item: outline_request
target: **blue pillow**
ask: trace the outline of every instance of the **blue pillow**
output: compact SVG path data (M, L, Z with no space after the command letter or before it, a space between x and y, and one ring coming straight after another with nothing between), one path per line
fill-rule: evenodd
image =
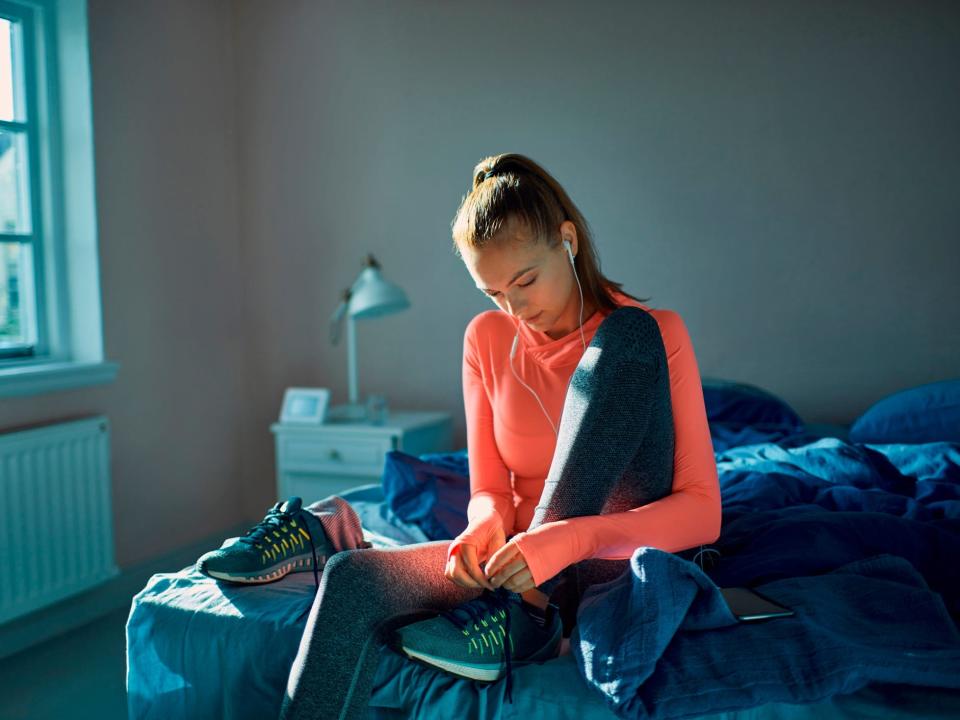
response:
M740 428L749 426L770 429L782 429L786 431L803 430L804 423L788 403L769 392L749 384L713 378L701 378L702 387L707 418L710 423L722 423L729 427Z
M850 442L879 444L902 443L960 442L960 378L926 384L894 393L880 400L863 413L852 425L849 435Z

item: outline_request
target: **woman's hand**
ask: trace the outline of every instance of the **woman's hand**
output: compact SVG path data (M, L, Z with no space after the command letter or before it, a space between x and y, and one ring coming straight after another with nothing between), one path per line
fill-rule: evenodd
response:
M502 521L499 515L494 514L470 523L467 529L455 540L458 544L448 559L444 574L449 579L459 586L466 588L493 590L493 586L489 581L481 568L481 563L485 561L504 545L506 539Z
M515 541L515 536L491 556L485 567L486 577L494 587L502 586L511 591L521 593L534 588L535 584L527 563Z
M477 559L477 550L475 546L464 543L449 558L445 571L445 576L456 584L464 588L493 589L493 587L486 578Z

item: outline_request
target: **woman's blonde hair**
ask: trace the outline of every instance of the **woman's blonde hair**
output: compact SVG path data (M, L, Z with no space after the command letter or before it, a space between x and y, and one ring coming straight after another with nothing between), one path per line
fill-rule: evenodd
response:
M585 300L611 312L618 307L611 293L612 288L639 302L645 302L651 298L639 299L623 291L621 285L603 276L587 221L557 181L543 167L522 154L508 153L484 158L474 167L471 190L463 198L451 225L455 255L461 257L460 247L482 249L512 220L522 222L530 231L534 242L546 242L549 248L557 248L561 242L559 225L569 219L576 228L578 247L574 262Z

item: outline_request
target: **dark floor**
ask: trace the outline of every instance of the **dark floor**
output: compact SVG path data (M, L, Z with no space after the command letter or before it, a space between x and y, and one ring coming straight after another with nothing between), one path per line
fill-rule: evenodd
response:
M80 628L0 661L0 717L4 720L60 720L80 718L95 718L99 720L127 720L125 681L126 666L125 651L125 625L130 609L124 608Z

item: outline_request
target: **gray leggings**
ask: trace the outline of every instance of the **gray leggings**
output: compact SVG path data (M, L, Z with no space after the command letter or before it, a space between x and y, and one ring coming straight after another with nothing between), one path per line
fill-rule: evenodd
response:
M666 355L657 322L645 309L621 306L604 319L573 374L565 399L554 457L530 529L559 519L624 511L659 499L672 492L674 432ZM282 720L356 720L365 716L379 657L379 645L393 629L430 616L477 597L482 591L458 587L444 576L449 540L393 548L348 550L334 554L327 563L291 670L280 716ZM538 587L559 604L568 631L582 592L588 585L612 579L625 571L629 561L588 559L573 565Z

